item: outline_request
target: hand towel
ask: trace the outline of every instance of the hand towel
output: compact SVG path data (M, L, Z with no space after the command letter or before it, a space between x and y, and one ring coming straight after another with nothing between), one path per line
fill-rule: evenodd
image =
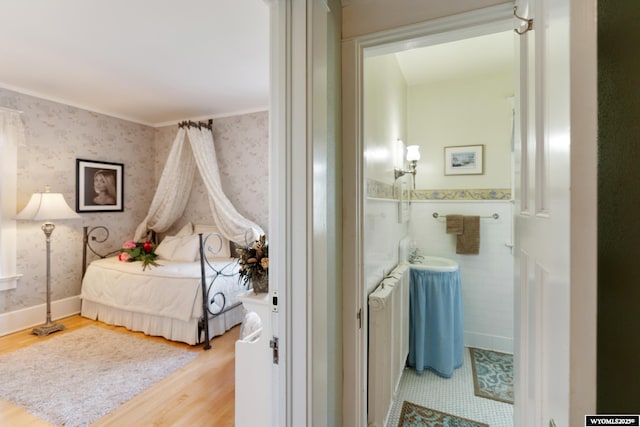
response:
M463 233L463 215L446 215L446 234L455 234L459 235Z
M480 216L463 216L463 232L457 236L456 253L459 254L479 254L480 238Z

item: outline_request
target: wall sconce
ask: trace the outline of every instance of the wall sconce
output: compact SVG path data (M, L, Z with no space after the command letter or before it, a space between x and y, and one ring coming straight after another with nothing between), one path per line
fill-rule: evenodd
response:
M408 173L412 174L414 178L414 190L415 188L415 177L417 169L417 162L420 158L419 145L411 145L407 147L407 154L406 158L409 163L409 169L406 170L398 168L394 168L394 174L395 180L403 176Z

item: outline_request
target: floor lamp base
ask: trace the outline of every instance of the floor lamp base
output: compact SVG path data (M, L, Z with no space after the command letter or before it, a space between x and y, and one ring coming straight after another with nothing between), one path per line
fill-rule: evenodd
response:
M33 328L32 333L39 336L45 336L55 332L64 330L65 326L58 323L53 322L37 326Z

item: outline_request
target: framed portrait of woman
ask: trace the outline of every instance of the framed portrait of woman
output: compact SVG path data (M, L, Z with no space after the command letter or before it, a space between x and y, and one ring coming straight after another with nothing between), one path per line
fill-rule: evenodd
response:
M124 209L124 164L80 159L76 159L76 212L122 212Z

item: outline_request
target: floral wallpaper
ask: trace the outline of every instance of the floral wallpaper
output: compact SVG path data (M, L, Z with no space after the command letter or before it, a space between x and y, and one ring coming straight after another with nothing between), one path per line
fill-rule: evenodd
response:
M0 88L0 105L6 107L23 111L22 118L25 124L26 142L18 151L17 210L23 209L33 192L43 191L47 185L55 192L62 193L69 206L75 210L76 196L76 158L124 163L124 212L81 214L82 220L55 221L56 228L51 236L51 277L52 299L56 300L78 295L80 291L82 264L82 227L104 224L110 228L112 241L117 242L126 240L145 214L152 196L148 189L154 186L153 178L154 158L153 154L155 129L137 124ZM0 312L6 312L41 304L45 302L46 262L45 238L40 223L18 221L17 270L23 275L16 289L0 292Z
M0 88L0 106L23 111L22 117L26 131L26 143L18 150L18 185L17 210L23 209L33 192L42 191L49 184L51 191L62 193L69 206L75 209L76 199L76 158L124 164L124 212L81 214L82 220L56 221L51 241L51 277L52 301L80 295L82 264L82 226L106 225L111 231L108 249L115 249L132 236L135 229L145 216L154 194L157 181L178 128L170 126L157 129L58 103ZM263 112L214 120L214 135L224 190L240 213L255 221L266 230L268 219L268 114ZM16 289L0 292L0 314L45 303L45 240L40 223L18 221L17 270L23 275ZM208 203L204 197L203 183L197 178L184 220L207 222Z

